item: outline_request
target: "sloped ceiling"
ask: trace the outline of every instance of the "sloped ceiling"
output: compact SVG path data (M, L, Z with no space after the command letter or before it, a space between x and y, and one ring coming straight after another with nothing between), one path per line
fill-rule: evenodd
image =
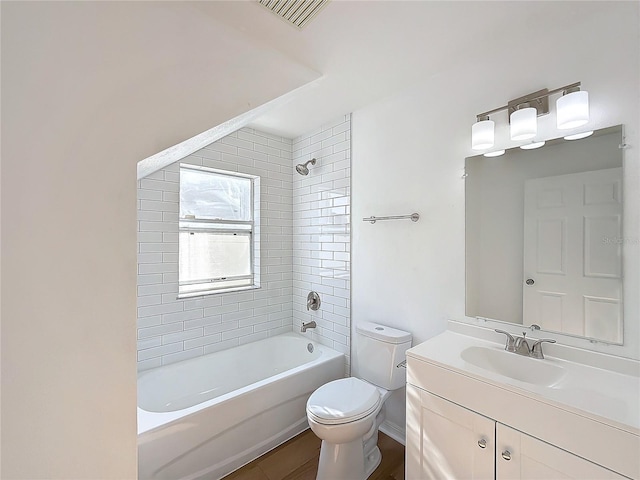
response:
M185 140L282 95L318 78L320 74L287 54L201 12L188 2L2 2L3 110L21 112L11 120L22 133L41 129L54 139L71 129L93 125L95 119L107 116L116 124L123 120L110 112L117 111L133 126L118 141L131 141L132 153L139 160ZM16 91L24 91L40 109L56 110L59 120L53 125L42 125L44 116L27 108ZM25 22L33 28L24 28Z

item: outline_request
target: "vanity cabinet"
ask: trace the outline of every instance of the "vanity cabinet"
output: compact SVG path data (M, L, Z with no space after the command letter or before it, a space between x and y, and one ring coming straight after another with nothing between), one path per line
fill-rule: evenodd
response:
M607 479L622 479L626 478L585 459L499 423L496 423L496 479L503 479Z
M421 479L495 479L499 480L536 479L605 479L610 480L626 478L585 459L468 409L412 385L407 384L407 420L406 475L408 480Z
M483 480L494 479L495 438L495 421L408 384L407 391L406 472L407 480L422 479L472 479Z
M505 353L501 344L449 330L407 351L407 387L406 464L408 480L439 479L534 479L576 478L586 480L626 478L640 480L640 379L636 364L579 352L585 363L573 363L558 356L536 360ZM500 363L504 375L475 364L470 354L479 352ZM561 376L551 377L541 374L559 371ZM610 365L609 371L589 365ZM579 355L569 349L564 355Z

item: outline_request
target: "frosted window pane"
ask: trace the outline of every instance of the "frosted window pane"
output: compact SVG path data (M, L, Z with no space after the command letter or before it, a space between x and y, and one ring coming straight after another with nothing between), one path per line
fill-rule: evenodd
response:
M212 172L184 168L180 168L180 217L193 216L200 219L217 219L250 221L252 208L251 201L251 179L242 177L229 176Z
M250 264L251 260L250 235L234 235L203 232L179 232L179 274L180 282L186 282L224 278L251 274ZM217 288L217 284L211 286Z

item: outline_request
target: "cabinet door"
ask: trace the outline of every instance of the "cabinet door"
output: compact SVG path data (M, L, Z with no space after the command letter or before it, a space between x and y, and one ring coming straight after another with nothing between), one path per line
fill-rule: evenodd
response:
M496 480L537 479L544 480L567 479L588 480L621 479L626 478L589 461L540 440L498 423L496 429Z
M478 479L494 479L495 429L494 421L446 400L428 393L411 385L407 385L407 429L406 466L407 480Z

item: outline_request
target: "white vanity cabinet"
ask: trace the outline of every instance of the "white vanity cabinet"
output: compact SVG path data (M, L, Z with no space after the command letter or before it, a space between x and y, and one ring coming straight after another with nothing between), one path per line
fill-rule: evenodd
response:
M479 480L494 479L495 435L495 421L408 384L407 393L406 480L423 479L475 479Z
M604 393L598 398L597 391L587 392L576 388L568 380L548 388L552 390L573 388L569 395L576 394L574 404L565 403L546 395L544 388L530 389L523 382L503 381L496 375L486 375L461 360L459 348L466 349L479 345L481 341L463 339L448 333L444 340L426 342L407 351L406 480L479 479L578 479L582 480L619 479L640 479L640 436L636 425L639 405L636 379L627 403L617 402L603 410L609 417L576 406L578 401L585 402L591 407L595 401L609 401ZM618 418L632 418L630 423L621 422ZM619 415L623 410L628 413L629 417Z
M614 480L626 478L585 459L542 441L414 386L407 384L407 421L406 476L408 480L472 479L476 480L495 479L499 480L538 479Z
M499 423L496 423L496 479L574 479L578 480L591 479L622 479L626 478L585 459Z

